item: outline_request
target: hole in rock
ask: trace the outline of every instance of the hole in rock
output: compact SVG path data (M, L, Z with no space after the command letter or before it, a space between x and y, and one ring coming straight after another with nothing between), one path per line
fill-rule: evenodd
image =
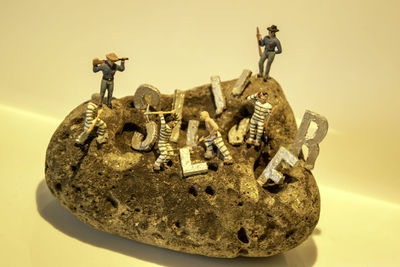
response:
M115 146L123 153L132 151L131 150L130 145L131 145L132 139L134 132L138 132L142 134L144 137L142 138L146 138L146 134L145 129L143 124L143 128L133 123L128 122L127 121L122 128L122 130L117 133L115 137Z
M181 126L181 128L180 129L184 131L186 131L186 130L188 127L188 121L182 119Z
M241 227L237 234L238 235L238 239L242 242L245 243L249 243L249 241L245 230L242 226L242 229Z
M206 193L210 195L214 195L215 193L215 191L213 187L211 186L207 186L205 190Z
M177 221L176 223L175 221L175 226L178 228L182 227L181 226L179 221Z
M115 199L111 197L107 197L106 201L110 203L114 208L118 208L118 203Z
M217 171L219 166L218 167L218 163L214 162L212 163L208 163L208 169L213 171Z
M189 193L196 197L198 196L198 191L196 187L195 186L191 186L189 189Z
M294 234L295 231L294 230L290 230L290 231L286 233L285 237L286 239L290 237L290 236Z
M135 212L141 212L141 209L139 208L135 208Z
M238 206L243 206L243 202L240 202L239 201Z
M72 164L71 169L73 172L76 172L77 168L77 166L73 165Z
M263 188L267 190L269 192L275 194L281 192L284 187L283 185L273 184L270 185L268 184L263 187Z
M284 174L285 180L288 184L297 182L299 180L296 178L285 174L285 176Z
M264 234L262 234L258 239L259 242L261 242L265 240L266 239L266 235Z
M62 187L61 183L57 183L55 186L55 188L57 192L61 192L62 191Z
M260 155L256 160L253 166L254 175L256 179L259 177L266 167L269 162L269 154L264 152L260 154Z

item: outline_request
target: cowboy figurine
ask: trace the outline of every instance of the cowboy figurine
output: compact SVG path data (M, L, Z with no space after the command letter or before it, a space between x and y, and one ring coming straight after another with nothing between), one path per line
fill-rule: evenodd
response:
M100 94L101 100L99 106L101 108L103 101L106 89L108 91L107 104L108 108L112 108L111 102L114 86L114 76L116 71L124 71L125 67L125 61L129 58L118 58L115 53L110 53L106 55L106 60L100 60L97 58L93 59L93 72L97 72L101 70L103 74L101 85ZM121 60L121 65L116 65L118 64L114 63L118 61Z
M264 71L264 64L265 60L267 60L266 69L264 77L264 81L267 81L269 77L269 73L271 65L274 60L275 54L279 54L283 51L282 50L280 42L276 37L276 32L280 31L279 30L276 25L271 25L273 26L266 28L269 32L269 34L262 39L261 40L261 36L258 32L257 34L258 42L259 42L259 46L264 46L264 52L263 52L259 61L259 72L258 77L263 77ZM274 49L277 48L276 50Z

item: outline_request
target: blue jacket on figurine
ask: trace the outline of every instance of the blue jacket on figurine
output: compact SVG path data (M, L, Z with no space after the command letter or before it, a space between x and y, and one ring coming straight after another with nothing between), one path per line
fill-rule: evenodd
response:
M280 54L282 51L281 45L279 40L275 37L271 37L268 35L263 38L265 39L259 40L259 46L265 46L265 49L268 51L274 51L276 55L277 54ZM275 48L276 46L277 50L275 52Z
M103 79L105 80L109 80L109 81L113 80L115 72L118 71L124 71L125 67L124 61L121 62L121 65L114 64L111 66L106 60L105 63L100 65L94 65L93 68L93 72L97 72L101 70L103 73Z

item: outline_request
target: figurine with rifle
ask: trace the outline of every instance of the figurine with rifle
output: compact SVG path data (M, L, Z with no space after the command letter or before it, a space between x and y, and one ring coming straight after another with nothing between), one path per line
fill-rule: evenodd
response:
M269 34L262 39L262 37L257 26L257 37L259 53L260 57L259 64L259 72L258 77L264 77L264 81L267 81L269 77L270 68L276 54L280 54L282 52L282 48L280 42L276 36L276 34L279 30L276 25L272 25L272 26L267 28ZM267 59L266 69L264 75L264 63ZM265 46L263 53L261 53L261 46Z
M107 105L111 110L112 106L111 102L114 86L114 76L116 71L124 71L125 67L125 60L128 60L128 58L120 58L114 53L110 53L106 55L106 60L100 60L97 58L93 59L93 72L97 72L101 70L103 74L101 83L100 96L101 100L99 106L102 107L102 105L106 89L108 92L107 101ZM120 60L121 61L121 65L116 65L118 64L114 63Z

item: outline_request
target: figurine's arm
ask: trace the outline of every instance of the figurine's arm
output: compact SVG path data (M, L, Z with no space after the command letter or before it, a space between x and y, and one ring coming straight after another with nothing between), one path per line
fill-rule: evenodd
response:
M166 127L166 122L163 114L159 114L160 118L160 127L161 129L159 130L164 131Z
M93 72L97 72L101 70L103 70L103 65L93 65Z
M266 116L267 119L270 115L272 110L272 106L270 105L268 105L266 113L267 113Z
M213 136L217 135L217 131L219 130L219 127L213 119L210 119L209 124L210 122L211 130L209 136Z
M275 54L279 54L282 53L282 49L280 41L277 39L276 40L277 52L276 50Z
M121 60L121 64L119 65L117 65L117 70L121 72L125 70L125 61L123 60Z
M93 72L97 72L103 69L103 67L104 61L100 60L97 58L95 58L95 60L94 58L92 62L93 66Z
M86 113L86 120L92 122L96 116L96 110L98 106L92 102L89 102L87 106ZM90 126L89 124L88 126Z
M265 37L264 39L260 39L259 42L260 47L261 46L265 46Z
M257 100L258 96L257 98L257 92L256 94L250 95L245 99L249 101L250 101L254 104Z

